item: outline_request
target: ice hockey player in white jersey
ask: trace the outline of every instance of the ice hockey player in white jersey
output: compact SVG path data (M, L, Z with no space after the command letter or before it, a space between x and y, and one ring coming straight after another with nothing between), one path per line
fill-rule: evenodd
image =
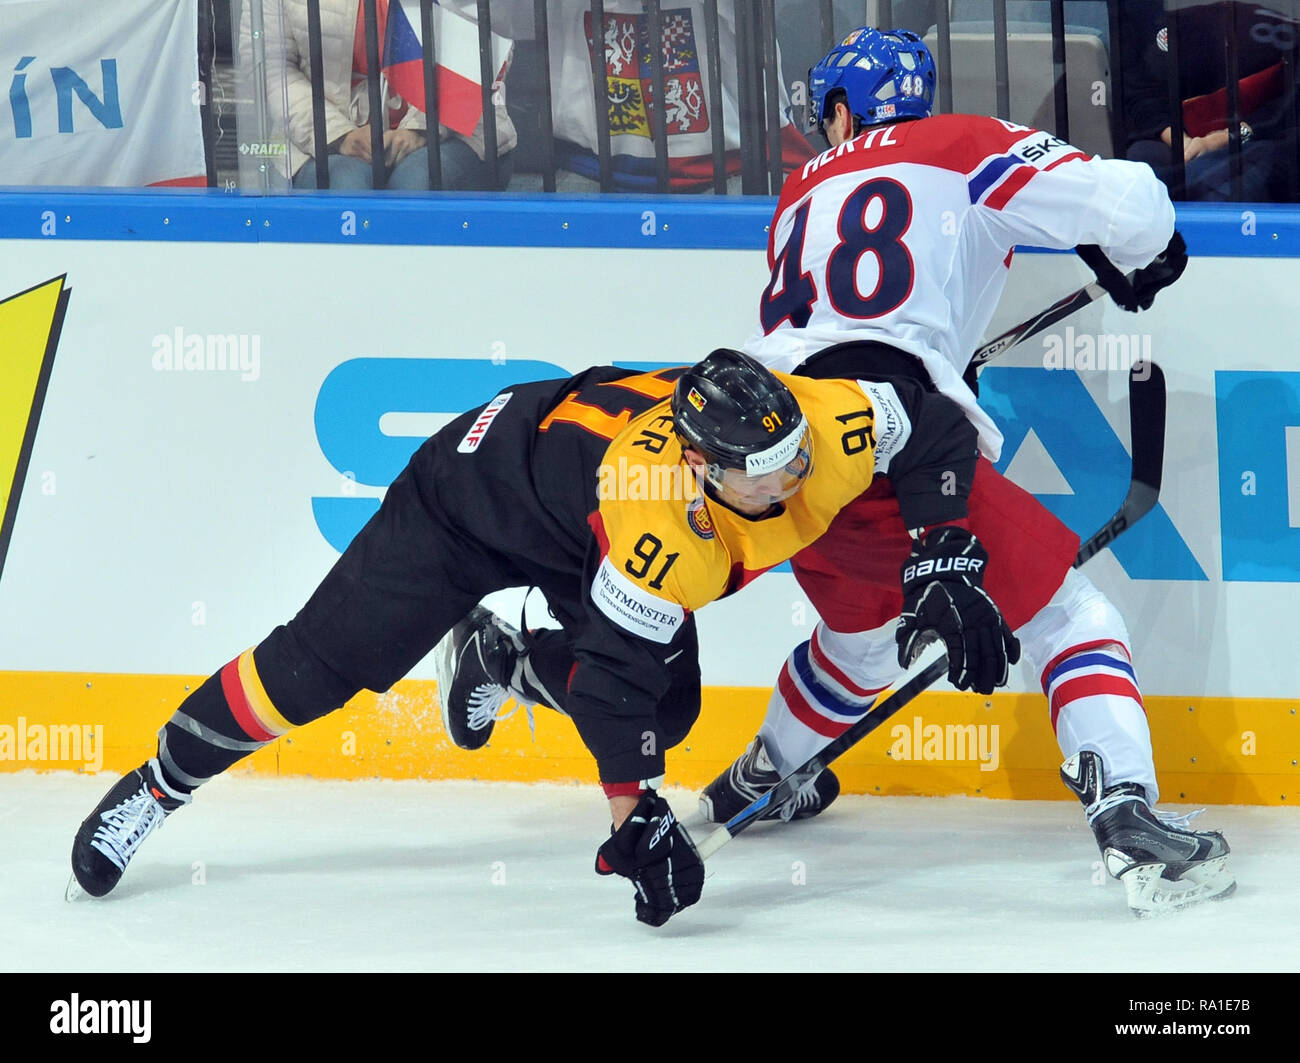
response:
M1153 809L1159 796L1149 731L1124 623L1115 606L1072 566L1079 540L1038 502L994 470L1003 438L963 377L998 304L1016 244L1055 248L1098 247L1118 269L1098 272L1104 286L1125 309L1149 308L1158 290L1177 279L1187 259L1167 191L1146 165L1091 157L1047 133L993 118L962 115L931 116L936 67L915 33L858 28L809 72L812 115L831 147L786 180L771 227L768 252L771 280L760 299L760 324L744 349L771 368L800 374L878 380L917 378L960 403L978 431L981 451L967 521L925 529L906 529L886 480L880 480L794 561L796 576L821 617L812 638L795 649L782 669L760 732L743 755L702 792L705 817L722 823L863 715L878 692L896 679L913 647L894 640L905 599L897 578L918 544L944 537L954 554L988 551L982 589L999 605L1041 683L1065 763L1061 778L1083 803L1108 870L1124 884L1130 907L1141 914L1229 894L1235 886L1222 834L1189 830L1186 820ZM780 813L786 819L817 815L839 792L829 770ZM926 601L940 635L953 624L941 602ZM1120 272L1142 267L1131 283Z

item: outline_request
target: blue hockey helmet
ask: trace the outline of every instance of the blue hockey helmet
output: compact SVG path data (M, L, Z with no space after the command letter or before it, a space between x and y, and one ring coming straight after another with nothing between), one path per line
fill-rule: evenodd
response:
M848 107L854 118L867 126L908 118L927 118L932 112L937 77L935 64L928 48L920 36L908 30L880 30L870 27L861 27L854 30L809 71L810 121L815 132L828 116L828 100L838 88L846 93Z

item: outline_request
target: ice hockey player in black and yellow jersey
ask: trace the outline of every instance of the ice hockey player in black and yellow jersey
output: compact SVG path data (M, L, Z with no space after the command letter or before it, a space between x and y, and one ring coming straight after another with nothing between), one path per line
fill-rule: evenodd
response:
M455 695L451 678L506 658L488 639L523 638L472 626L469 637L444 639L485 595L507 587L539 587L561 625L509 660L512 674L495 677L570 715L595 760L610 803L613 831L598 851L597 870L633 879L638 919L657 926L699 898L704 872L689 837L658 792L666 750L684 739L700 710L700 681L693 611L731 593L817 539L845 505L887 472L910 527L962 522L976 459L975 431L954 403L910 381L815 380L774 374L739 352L719 350L695 366L644 374L599 367L570 378L515 386L454 421L422 445L388 491L383 503L295 617L215 673L183 702L159 732L157 755L118 783L83 823L73 845L71 891L101 896L113 889L143 840L200 785L276 737L340 707L361 689L385 691L437 645L450 664L443 704ZM974 686L1002 683L1019 649L988 596L943 593L955 620L945 631L954 661L965 657Z

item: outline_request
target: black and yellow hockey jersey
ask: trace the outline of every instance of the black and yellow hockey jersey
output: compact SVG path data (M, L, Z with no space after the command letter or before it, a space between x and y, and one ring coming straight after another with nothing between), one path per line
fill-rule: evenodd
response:
M694 611L743 587L760 574L789 559L823 534L838 512L883 473L893 478L910 527L963 517L975 460L975 433L956 405L911 381L824 380L777 374L795 395L809 424L813 466L800 491L760 520L743 517L701 493L673 428L670 397L681 367L643 374L601 367L571 378L512 388L448 428L459 438L454 459L439 463L440 500L465 499L452 516L482 544L510 556L526 580L541 587L572 640L574 659L562 698L607 783L654 779L663 773L663 739L654 711L668 686L667 668Z

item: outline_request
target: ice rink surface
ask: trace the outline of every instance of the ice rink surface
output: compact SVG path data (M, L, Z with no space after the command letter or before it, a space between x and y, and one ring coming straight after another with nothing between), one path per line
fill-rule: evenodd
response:
M1294 931L1300 863L1300 809L1216 806L1195 825L1223 830L1231 845L1239 889L1231 899L1158 919L1133 919L1118 883L1102 877L1095 843L1077 804L969 799L843 797L818 819L788 825L760 824L713 856L701 902L656 930L635 922L630 883L593 874L594 851L609 826L601 794L576 787L463 782L329 782L244 776L217 778L148 840L115 893L102 900L64 901L72 836L114 775L0 774L0 970L11 972L232 972L954 971L1267 972L1300 970L1300 936ZM669 790L666 795L696 836L705 835L692 792Z

